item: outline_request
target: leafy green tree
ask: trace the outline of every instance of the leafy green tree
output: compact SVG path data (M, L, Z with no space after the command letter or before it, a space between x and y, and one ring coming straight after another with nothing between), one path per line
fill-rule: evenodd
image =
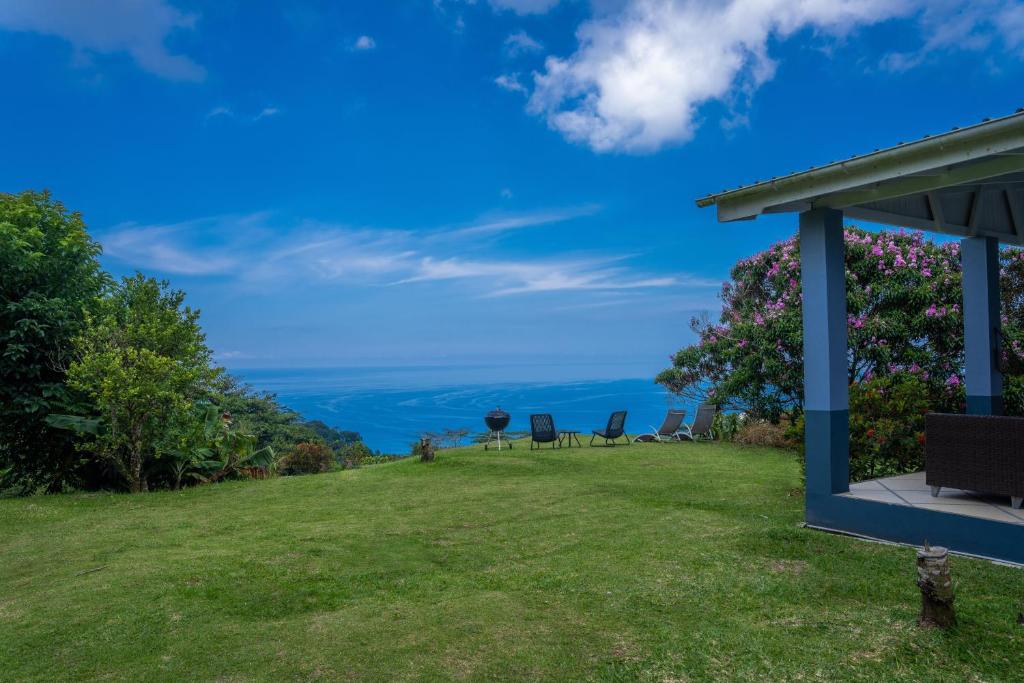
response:
M211 366L211 354L199 325L199 312L184 305L185 293L169 289L168 283L137 275L126 278L100 301L98 313L88 316L85 330L75 341L76 359L71 363L68 373L69 385L88 396L104 425L87 445L123 478L132 492L146 491L148 487L147 477L154 462L175 447L175 439L195 417L195 403L208 397L220 371Z
M74 449L74 434L47 425L46 418L53 413L76 413L84 411L83 397L66 386L66 369L71 357L72 339L82 331L86 313L95 309L97 299L108 280L97 262L100 246L90 239L80 215L69 211L46 192L25 191L19 194L0 194L0 488L15 487L23 491L45 490L55 492L78 484L83 473L83 456Z

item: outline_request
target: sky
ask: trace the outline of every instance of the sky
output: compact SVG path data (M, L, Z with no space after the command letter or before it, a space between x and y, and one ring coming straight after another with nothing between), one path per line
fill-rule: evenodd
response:
M693 203L698 196L1007 114L1024 105L1024 3L1001 0L373 0L362 1L0 0L1 131L0 192L46 188L84 219L104 249L103 264L117 276L139 271L170 281L198 309L217 359L228 368L496 364L633 364L656 372L691 338L690 318L719 312L717 293L732 264L795 232L795 216L724 225Z

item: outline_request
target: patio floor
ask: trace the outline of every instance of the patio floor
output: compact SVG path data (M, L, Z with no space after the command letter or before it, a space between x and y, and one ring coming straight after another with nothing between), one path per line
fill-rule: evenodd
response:
M923 472L909 474L854 483L850 485L850 491L839 495L860 499L931 510L1015 524L1024 525L1024 509L1013 510L1008 497L988 495L944 487L938 497L932 497Z

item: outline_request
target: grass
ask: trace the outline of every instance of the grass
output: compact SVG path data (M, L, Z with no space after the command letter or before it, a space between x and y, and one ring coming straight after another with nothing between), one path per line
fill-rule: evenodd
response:
M477 447L441 452L433 465L409 461L326 475L219 484L176 493L73 495L0 501L0 680L131 680L281 681L286 680L474 680L719 681L723 680L1010 681L1024 676L1024 628L1015 619L1024 602L1024 575L1018 569L954 557L960 626L951 633L918 629L913 551L802 529L797 466L789 452L716 444L642 444L629 447L488 453Z

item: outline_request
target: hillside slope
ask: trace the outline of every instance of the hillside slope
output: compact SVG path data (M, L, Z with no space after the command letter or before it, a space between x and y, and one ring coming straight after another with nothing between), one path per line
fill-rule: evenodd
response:
M75 495L0 501L0 680L395 680L492 679L701 681L706 680L1012 680L1024 667L1024 629L1014 622L1024 603L1024 575L1017 569L955 557L961 627L951 634L918 630L913 551L803 529L797 464L790 453L717 444L643 444L629 447L486 453L477 447L441 452L437 463L400 462L333 474L199 487L179 493Z

